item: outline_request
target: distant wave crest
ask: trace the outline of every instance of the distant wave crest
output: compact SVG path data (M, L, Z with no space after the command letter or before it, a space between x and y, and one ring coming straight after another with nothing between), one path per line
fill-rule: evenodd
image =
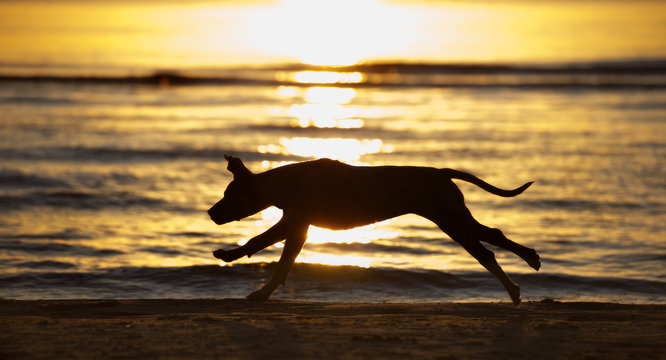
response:
M140 74L116 72L110 75L104 73L84 75L75 72L61 73L44 71L38 74L33 70L19 74L0 70L0 80L17 81L83 83L165 85L232 85L309 86L314 84L353 87L557 87L666 87L666 60L652 60L533 65L497 64L444 64L422 63L370 63L339 67L313 66L302 64L231 69L222 68L218 69L162 70ZM361 74L357 81L330 81L304 80L294 75L303 72L332 72Z

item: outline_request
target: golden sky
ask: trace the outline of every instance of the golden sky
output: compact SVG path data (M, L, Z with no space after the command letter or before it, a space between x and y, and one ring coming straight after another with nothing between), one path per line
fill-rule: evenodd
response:
M342 0L330 1L284 0L245 3L227 2L165 2L150 1L128 2L120 1L0 2L0 64L126 66L160 68L299 61L312 64L343 65L362 61L393 60L447 62L531 62L592 61L612 59L666 58L666 2L563 1L427 2L387 2L379 0Z

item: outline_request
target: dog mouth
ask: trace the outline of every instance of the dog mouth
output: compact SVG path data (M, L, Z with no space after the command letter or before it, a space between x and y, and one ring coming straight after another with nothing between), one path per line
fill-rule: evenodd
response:
M221 225L225 224L225 222L216 220L217 219L211 218L213 222L217 225Z
M238 221L242 219L242 217L222 216L219 215L221 214L215 214L212 210L208 210L208 214L212 221L217 225L221 225L234 221Z

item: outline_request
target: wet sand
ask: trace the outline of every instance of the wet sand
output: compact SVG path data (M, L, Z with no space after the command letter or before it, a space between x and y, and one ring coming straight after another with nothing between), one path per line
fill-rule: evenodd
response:
M243 300L203 300L70 300L24 301L0 300L0 358L5 359L107 359L147 358L174 359L192 358L267 359L384 359L388 358L417 359L665 359L666 354L666 305L628 305L597 303L563 303L551 301L521 304L518 308L506 303L468 303L389 304L321 303L273 301L254 303Z

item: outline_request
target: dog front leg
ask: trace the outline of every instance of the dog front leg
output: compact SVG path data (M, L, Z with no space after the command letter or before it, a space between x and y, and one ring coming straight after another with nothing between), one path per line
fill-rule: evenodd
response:
M252 301L266 301L270 296L279 286L284 284L294 263L304 244L307 236L307 230L310 224L304 223L288 224L287 236L282 254L278 262L272 277L269 282L265 284L262 288L248 295L247 298Z
M245 245L229 250L219 249L213 252L214 256L226 262L230 262L238 259L244 256L250 256L276 243L285 239L285 228L283 218L280 221L263 233L252 238Z

